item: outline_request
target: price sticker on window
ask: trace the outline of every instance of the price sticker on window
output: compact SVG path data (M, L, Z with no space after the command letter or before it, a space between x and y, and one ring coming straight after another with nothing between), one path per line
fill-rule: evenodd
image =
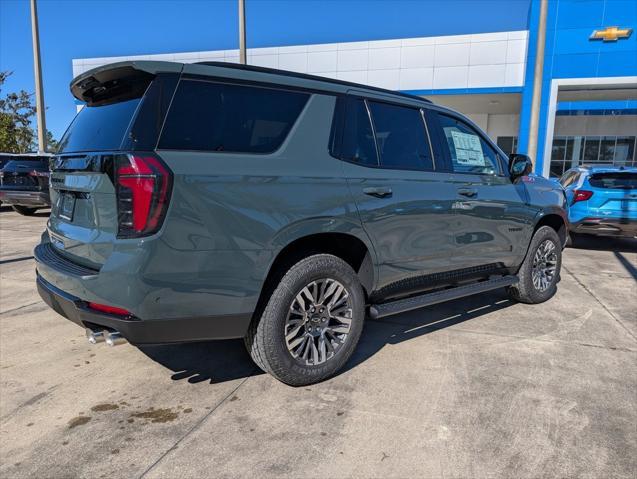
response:
M461 165L483 167L487 166L482 149L480 138L476 135L464 133L452 129L451 134L455 150L457 163Z

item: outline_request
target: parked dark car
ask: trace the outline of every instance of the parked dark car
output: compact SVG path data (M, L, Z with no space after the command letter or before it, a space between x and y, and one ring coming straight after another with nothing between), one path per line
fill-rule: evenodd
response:
M28 154L8 154L2 153L0 157L0 201L3 205L8 204L17 212L23 215L31 215L41 208L46 208L50 207L49 188L49 160L52 155Z
M527 303L543 303L556 292L566 234L565 194L558 184L530 174L531 160L522 154L508 158L476 125L461 115L421 98L356 84L288 72L220 63L187 64L139 61L113 64L86 72L71 82L72 95L86 104L63 136L59 153L52 162L52 213L41 243L35 250L39 294L54 310L86 329L89 342L117 343L122 337L135 345L244 337L248 351L258 366L289 385L309 384L331 376L345 364L358 342L366 315L378 318L493 289L507 288L512 298Z

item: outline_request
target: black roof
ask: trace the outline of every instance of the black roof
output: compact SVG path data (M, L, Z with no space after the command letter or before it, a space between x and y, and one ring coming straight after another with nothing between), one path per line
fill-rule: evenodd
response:
M225 62L204 61L194 63L196 64L249 71L287 76L302 79L318 81L345 86L356 88L361 88L372 91L399 96L414 100L424 101L431 104L431 100L415 95L377 87L314 75L307 74L271 68L256 66Z

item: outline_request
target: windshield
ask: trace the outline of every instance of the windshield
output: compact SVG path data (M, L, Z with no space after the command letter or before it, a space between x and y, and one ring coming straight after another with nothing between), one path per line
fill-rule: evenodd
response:
M109 150L116 150L120 149L126 133L140 101L140 97L129 100L102 106L85 106L77 115L60 141L58 153Z

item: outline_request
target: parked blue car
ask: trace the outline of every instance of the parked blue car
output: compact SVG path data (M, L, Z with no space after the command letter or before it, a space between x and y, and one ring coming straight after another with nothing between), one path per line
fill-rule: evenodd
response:
M569 208L570 232L599 235L633 237L637 236L637 167L598 166L583 166L571 169L564 173L560 181L566 192Z

